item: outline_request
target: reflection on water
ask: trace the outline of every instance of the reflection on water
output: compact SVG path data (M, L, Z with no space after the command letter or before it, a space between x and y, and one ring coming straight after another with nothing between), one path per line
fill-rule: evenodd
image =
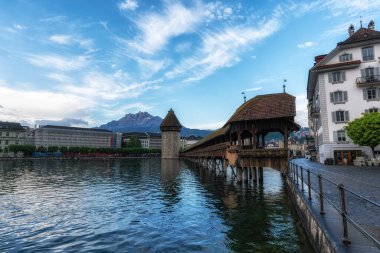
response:
M0 161L0 252L19 251L52 251L81 252L85 251L162 252L311 252L310 248L295 225L295 219L291 212L290 204L284 192L284 184L278 172L269 169L265 170L264 185L237 185L231 180L205 170L189 169L190 165L180 160L140 159L122 159L124 160L36 161Z

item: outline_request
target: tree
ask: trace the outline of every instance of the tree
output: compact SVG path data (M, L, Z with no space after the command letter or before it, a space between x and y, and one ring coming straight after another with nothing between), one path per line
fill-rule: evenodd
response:
M133 136L128 140L130 141L127 141L126 146L128 148L142 148L141 141L137 138L139 137Z
M367 146L371 147L373 156L374 156L374 148L380 144L380 113L376 112L371 113L367 113L363 116L354 120L354 121L348 123L348 124L345 128L347 134L352 140L356 144L363 146Z

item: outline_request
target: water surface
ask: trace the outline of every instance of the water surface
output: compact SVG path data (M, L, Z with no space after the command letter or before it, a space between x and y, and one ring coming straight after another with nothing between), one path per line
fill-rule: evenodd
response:
M0 161L0 252L35 252L40 251L63 252L84 252L89 251L116 252L312 252L294 214L285 193L284 183L279 173L270 169L264 169L264 184L236 185L229 175L226 179L217 173L199 169L190 169L190 165L183 161L152 159L123 159L125 160L37 161Z

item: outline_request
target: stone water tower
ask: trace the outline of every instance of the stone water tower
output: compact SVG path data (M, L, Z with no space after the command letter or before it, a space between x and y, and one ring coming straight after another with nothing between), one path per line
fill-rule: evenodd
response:
M160 126L160 127L162 134L162 153L161 157L164 158L179 158L180 142L180 131L182 127L180 123L173 110L171 108L168 113L162 122Z

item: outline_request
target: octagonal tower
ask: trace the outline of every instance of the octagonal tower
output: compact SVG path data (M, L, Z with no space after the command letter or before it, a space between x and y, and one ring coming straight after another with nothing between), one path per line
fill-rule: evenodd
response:
M179 158L180 142L180 131L182 127L180 123L173 110L171 108L168 113L162 122L160 126L160 127L162 134L162 152L161 157L164 158Z

